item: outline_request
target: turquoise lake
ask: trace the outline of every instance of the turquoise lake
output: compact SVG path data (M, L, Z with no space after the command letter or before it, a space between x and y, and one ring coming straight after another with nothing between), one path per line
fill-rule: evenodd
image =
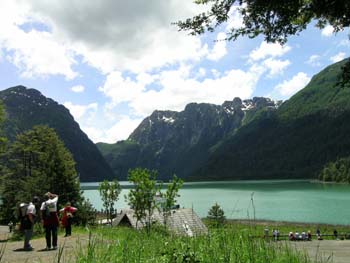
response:
M350 185L315 183L303 180L265 180L263 181L236 181L214 182L197 182L185 183L180 192L180 196L177 200L181 207L192 207L200 217L206 217L208 210L216 201L224 210L227 218L240 219L253 219L255 214L255 219L276 220L298 222L329 223L330 224L350 224ZM84 196L89 199L97 210L102 210L102 203L97 188L99 183L81 183L81 187L84 191ZM128 192L131 186L128 182L120 182L123 189L119 200L116 205L118 210L128 207L124 197Z

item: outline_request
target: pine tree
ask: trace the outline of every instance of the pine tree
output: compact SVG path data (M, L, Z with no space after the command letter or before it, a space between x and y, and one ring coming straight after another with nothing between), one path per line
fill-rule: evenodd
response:
M35 126L30 130L18 136L16 140L11 146L6 156L6 173L3 177L3 183L1 191L2 204L1 209L2 218L6 220L14 220L14 213L16 205L20 202L29 202L34 195L41 196L48 191L59 194L59 202L63 204L69 201L73 203L78 203L82 200L79 183L75 167L75 163L71 154L65 147L63 143L53 129L46 126Z
M225 219L224 211L216 202L215 205L212 206L208 212L208 216L207 217L210 221L210 222L214 227L218 227L223 225L225 221L226 217Z

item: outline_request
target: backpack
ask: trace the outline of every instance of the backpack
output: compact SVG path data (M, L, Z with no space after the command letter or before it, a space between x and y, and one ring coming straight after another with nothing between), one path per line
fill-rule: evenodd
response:
M43 209L42 211L42 215L43 219L46 219L50 217L50 210L48 204L45 203L44 211Z
M29 204L25 203L21 203L18 208L18 216L20 223L20 230L30 229L32 226L32 224L28 217L27 212Z
M27 211L29 204L25 203L21 203L18 208L18 218L21 219L27 216Z

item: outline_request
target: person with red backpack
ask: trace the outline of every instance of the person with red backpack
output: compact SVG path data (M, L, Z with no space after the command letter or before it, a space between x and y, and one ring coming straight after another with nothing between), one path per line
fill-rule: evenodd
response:
M44 195L46 200L46 201L43 202L40 208L44 227L45 229L46 246L46 250L51 250L51 246L52 244L52 249L56 250L57 248L57 234L59 223L59 221L57 213L57 208L58 196L59 195L48 192Z
M70 202L67 202L66 206L59 211L63 213L63 214L61 222L62 222L62 224L65 228L65 237L70 236L71 236L71 227L73 218L73 214L77 211L77 208L73 207Z

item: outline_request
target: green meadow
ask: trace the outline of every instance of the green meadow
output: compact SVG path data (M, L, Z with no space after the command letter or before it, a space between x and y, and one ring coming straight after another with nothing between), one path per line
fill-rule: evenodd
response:
M146 231L138 231L125 227L95 227L79 231L88 231L89 235L89 240L87 244L78 244L78 248L75 252L75 262L94 262L98 263L113 262L204 262L210 263L215 262L257 262L271 263L316 262L314 258L311 260L304 252L296 251L289 245L291 241L287 241L282 235L287 234L292 230L302 232L304 228L313 230L313 236L318 226L323 234L331 234L335 226L327 225L317 225L297 224L270 222L247 222L241 223L232 221L222 227L218 228L213 228L209 227L209 234L195 237L176 236L160 227L155 227L148 235ZM267 225L271 233L272 229L278 228L282 236L280 240L276 242L271 238L264 239L263 232ZM336 230L340 233L345 233L349 231L348 227L343 226ZM324 238L332 239L332 236L325 236ZM320 258L317 262L323 262Z

